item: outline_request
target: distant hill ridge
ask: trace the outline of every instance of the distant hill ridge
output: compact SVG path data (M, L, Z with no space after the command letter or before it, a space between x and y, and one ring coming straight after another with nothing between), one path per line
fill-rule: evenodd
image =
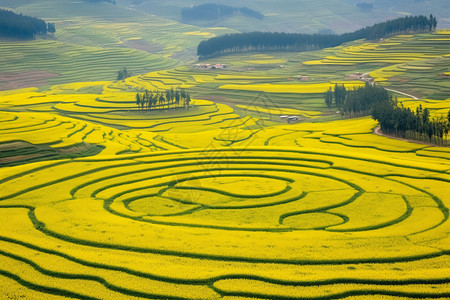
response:
M348 33L338 35L334 34L311 34L291 33L269 32L254 32L229 34L216 37L200 42L197 49L197 55L201 58L205 58L217 55L254 51L309 51L338 46L343 43L360 39L375 40L395 34L408 33L428 32L434 30L438 24L436 18L432 15L428 17L420 15L403 17L379 23Z
M116 4L116 0L83 0L86 2L106 2L114 4Z
M197 5L190 8L183 8L181 13L182 21L186 23L198 21L212 21L224 18L232 17L232 16L240 14L244 16L259 19L263 19L264 15L256 11L246 7L238 7L240 8L220 4L208 3L210 4Z

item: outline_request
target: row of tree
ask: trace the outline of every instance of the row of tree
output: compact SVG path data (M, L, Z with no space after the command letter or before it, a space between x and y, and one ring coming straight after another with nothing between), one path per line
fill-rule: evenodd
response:
M346 89L344 85L340 85L336 84L334 88L334 93L331 88L325 93L325 103L330 110L332 108L331 107L335 106L339 108L341 107L345 100L347 90Z
M437 25L437 19L432 14L428 17L422 15L417 16L409 16L398 18L375 24L371 26L363 28L354 32L342 34L343 39L348 41L357 39L364 38L368 40L374 40L385 37L398 34L406 33L410 33L427 32L435 30Z
M0 36L12 37L13 38L30 39L34 38L38 35L44 35L48 33L53 33L56 31L54 23L47 23L41 19L20 14L17 14L9 10L0 9Z
M325 94L325 103L329 109L335 107L340 110L341 115L344 117L353 117L370 115L374 106L379 102L387 102L392 101L392 97L385 88L367 83L365 85L351 90L347 90L344 85L335 84L334 91L330 88Z
M395 19L380 23L349 33L345 33L340 35L332 34L311 34L268 32L257 32L228 34L216 37L200 42L197 49L197 55L202 58L231 53L254 51L308 51L337 46L343 43L360 39L374 40L391 35L402 33L411 33L431 31L435 29L437 24L436 18L431 15L428 17L421 15L419 16L409 16Z
M145 90L145 93L136 93L136 104L140 110L145 111L156 110L171 109L182 108L189 109L190 103L191 102L190 93L183 89L177 88L175 91L172 87L170 90L162 91L151 91Z
M447 139L450 128L450 109L446 120L444 117L431 119L429 110L426 107L425 109L420 105L415 112L408 108L397 105L396 101L391 101L389 102L381 102L374 106L372 113L372 118L378 121L382 132L404 138L433 143L438 145L445 146L448 144Z

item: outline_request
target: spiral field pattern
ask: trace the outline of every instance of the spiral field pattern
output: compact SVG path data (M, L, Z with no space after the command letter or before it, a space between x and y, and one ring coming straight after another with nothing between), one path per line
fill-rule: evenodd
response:
M389 162L310 149L252 148L243 149L184 150L111 159L78 159L71 162L42 163L34 168L22 167L2 179L1 202L2 234L0 238L1 276L11 278L29 288L78 298L119 297L123 295L159 299L212 299L225 296L267 298L340 298L352 295L387 295L411 297L448 297L448 205L449 175L441 164L429 165L428 169L393 160ZM417 181L426 179L426 187L418 187Z

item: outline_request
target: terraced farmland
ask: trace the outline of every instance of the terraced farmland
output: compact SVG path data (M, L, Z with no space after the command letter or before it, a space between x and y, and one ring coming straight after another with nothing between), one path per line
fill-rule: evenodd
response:
M414 108L420 104L429 108L433 117L443 115L450 107L446 78L448 46L440 43L426 55L413 53L414 60L371 61L370 56L381 58L388 51L404 51L408 43L422 43L439 35L430 34L411 37L397 37L399 45L392 45L392 40L370 46L359 42L315 53L268 55L254 54L224 58L225 70L197 70L190 66L151 72L114 82L108 81L66 83L42 89L32 88L0 92L0 295L5 298L58 299L66 298L87 299L368 299L450 298L450 242L449 238L450 176L450 148L416 143L375 135L376 122L368 117L345 119L324 107L322 92L337 82L360 84L344 80L341 72L370 71L379 83L398 89L409 75L409 87L421 82L425 96L418 100L403 97L399 99L404 106ZM136 105L136 93L146 89L163 91L179 87L187 89L194 95L189 109L157 109L142 112ZM322 54L332 52L353 65L301 64L307 61L326 61ZM302 121L290 124L282 122L278 116L285 114L299 116ZM294 75L309 74L309 82L297 82ZM434 73L442 79L426 89ZM285 69L275 65L274 58L285 61Z
M106 49L98 47L90 47L74 45L69 45L56 41L37 40L24 42L0 42L0 53L4 58L0 64L1 69L7 70L10 78L6 78L0 87L1 91L13 87L24 87L33 86L36 80L41 80L45 85L59 83L85 81L93 81L99 79L112 80L117 75L117 71L126 66L136 72L147 72L151 70L168 68L176 66L179 62L146 52L129 49ZM32 70L40 70L46 73L34 75ZM16 83L19 78L20 84Z
M250 297L258 299L343 298L351 296L449 298L448 217L450 178L449 150L373 136L372 129L376 124L368 118L336 121L332 123L302 123L291 125L265 126L264 120L237 115L229 106L197 99L190 111L158 115L139 112L130 113L133 93L128 91L123 83L94 82L56 86L48 92L39 92L33 89L3 93L1 121L3 148L15 140L34 144L50 145L51 149L97 145L104 149L90 157L56 160L52 157L23 157L1 171L0 214L2 228L0 235L1 275L6 283L1 292L9 297L49 295L88 299L106 298L203 299ZM102 94L74 94L80 90L93 90L100 85Z
M225 28L207 30L194 26L183 24L139 11L127 9L107 3L90 3L86 1L68 1L45 0L31 3L23 2L13 5L17 12L38 16L56 24L57 30L53 37L32 41L0 41L0 55L4 58L0 63L0 90L24 87L44 86L72 82L116 79L118 71L125 67L134 74L143 74L151 71L169 69L195 59L195 47L201 40L221 34L235 31ZM193 32L200 32L204 35L188 34Z
M261 298L337 298L354 295L391 295L407 297L449 297L448 213L450 181L448 160L415 158L414 163L400 159L374 157L366 153L312 148L251 147L242 149L234 148L195 149L117 157L88 158L17 166L2 172L2 189L0 197L2 274L26 287L21 293L28 295L36 290L78 298L96 298L132 296L150 298L179 299L208 299L243 296ZM18 291L11 287L4 290L7 296Z

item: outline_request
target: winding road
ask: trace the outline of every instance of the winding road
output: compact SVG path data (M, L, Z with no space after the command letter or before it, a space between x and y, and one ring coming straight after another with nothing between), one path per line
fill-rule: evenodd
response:
M405 93L397 90L391 89L385 87L386 90L400 94L414 99L415 100L419 100L419 98L410 94ZM361 76L370 76L368 71L367 73L365 73Z
M387 90L393 92L413 98L415 100L419 100L419 98L410 94L404 93L405 92L400 92L400 91L387 88L384 88Z

